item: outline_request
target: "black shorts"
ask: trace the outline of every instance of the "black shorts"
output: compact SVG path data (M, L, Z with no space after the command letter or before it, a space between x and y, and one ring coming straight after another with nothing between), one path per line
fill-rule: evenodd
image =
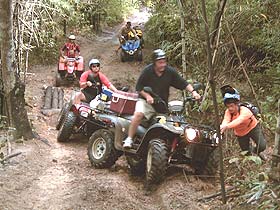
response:
M83 89L80 91L85 95L86 101L84 102L90 103L96 96L96 94L92 94L88 92Z

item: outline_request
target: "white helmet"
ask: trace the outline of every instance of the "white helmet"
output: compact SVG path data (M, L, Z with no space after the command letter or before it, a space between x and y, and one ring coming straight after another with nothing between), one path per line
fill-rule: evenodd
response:
M91 59L89 62L89 68L91 68L91 65L95 64L99 64L100 66L100 61L97 59Z
M76 39L75 35L71 34L68 38L71 40L75 40Z

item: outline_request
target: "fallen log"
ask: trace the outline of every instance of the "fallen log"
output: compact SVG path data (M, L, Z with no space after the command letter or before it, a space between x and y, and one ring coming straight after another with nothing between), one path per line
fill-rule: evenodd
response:
M62 109L62 108L64 104L64 92L62 88L59 88L58 93L58 108L61 109Z
M41 137L38 133L34 131L33 134L34 134L34 138L41 141L42 142L51 147L51 145L47 139L43 137Z
M58 104L59 100L58 102L59 98L58 89L57 87L54 87L52 93L52 109L58 109Z
M46 90L44 104L44 109L51 109L52 103L52 87L50 86L48 86Z
M204 197L198 199L197 201L199 202L205 200L211 199L222 195L222 192L221 191ZM228 187L230 188L226 189L226 193L227 193L235 189L235 187Z
M0 161L2 164L6 161L21 154L23 153L21 152L16 152L16 153L8 155L1 160Z

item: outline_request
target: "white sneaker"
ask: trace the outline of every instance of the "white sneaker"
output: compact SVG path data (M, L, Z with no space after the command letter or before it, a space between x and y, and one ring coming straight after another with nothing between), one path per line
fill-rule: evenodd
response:
M132 138L128 137L123 141L123 147L126 148L131 148L132 146L133 141Z

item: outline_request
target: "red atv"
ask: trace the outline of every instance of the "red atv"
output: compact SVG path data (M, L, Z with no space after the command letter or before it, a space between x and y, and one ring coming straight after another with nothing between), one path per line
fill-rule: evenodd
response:
M56 79L55 84L57 87L67 83L67 84L71 83L72 84L77 81L79 81L79 79L81 75L84 71L84 61L82 56L77 57L79 58L65 57L67 58L60 57L59 63L58 66L58 71L56 75Z

